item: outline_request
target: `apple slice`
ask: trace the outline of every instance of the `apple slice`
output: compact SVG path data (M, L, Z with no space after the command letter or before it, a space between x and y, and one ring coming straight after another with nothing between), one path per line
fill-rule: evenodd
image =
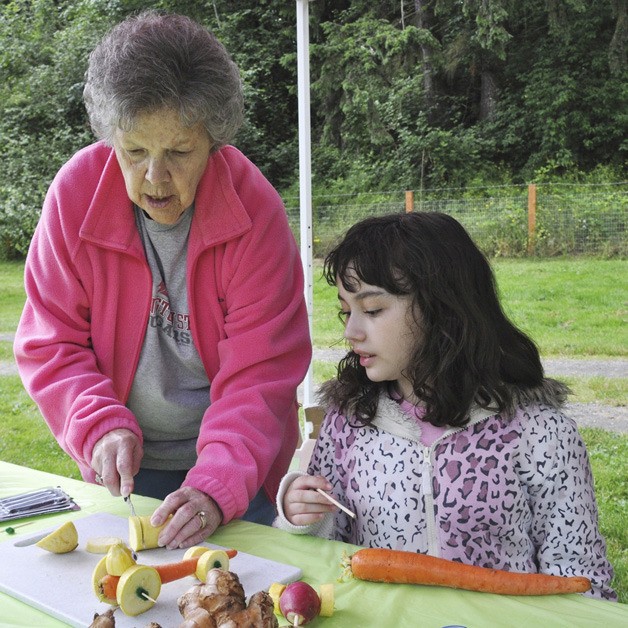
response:
M104 576L107 575L106 560L106 556L103 556L99 561L95 567L92 574L92 586L97 599L102 602L112 605L117 605L118 603L116 599L107 597L104 593L101 581Z
M150 609L155 603L159 595L161 588L161 580L157 571L152 567L144 565L134 565L125 571L120 578L117 588L117 601L123 613L129 616L136 616Z
M226 552L222 550L211 550L201 554L198 559L198 563L195 573L196 577L202 582L206 582L208 573L211 569L218 568L229 572L229 558Z
M106 555L106 565L107 573L116 576L121 576L127 569L136 564L136 562L132 555L131 550L123 544L122 543L111 546Z
M36 543L36 546L53 553L61 554L73 551L78 545L78 534L75 525L70 521L65 523Z

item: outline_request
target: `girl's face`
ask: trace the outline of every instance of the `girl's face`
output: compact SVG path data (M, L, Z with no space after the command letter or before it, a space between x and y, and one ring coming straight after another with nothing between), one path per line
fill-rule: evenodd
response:
M413 315L412 298L407 295L394 295L380 287L359 282L356 276L350 274L352 284L357 286L356 292L349 292L343 286L341 281L337 280L338 296L345 325L344 335L354 351L360 358L360 364L365 368L368 379L375 382L390 381L396 382L397 390L408 401L416 403L411 383L405 376L420 337L420 331Z
M174 224L185 210L193 203L197 187L206 167L212 144L206 131L200 123L190 127L183 126L177 113L168 108L139 115L132 130L127 132L118 129L113 142L116 155L124 176L127 192L131 200L148 214L155 221L162 224Z

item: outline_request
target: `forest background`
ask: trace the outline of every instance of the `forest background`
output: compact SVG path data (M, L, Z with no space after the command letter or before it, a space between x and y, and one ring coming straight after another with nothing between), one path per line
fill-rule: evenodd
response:
M392 190L457 188L462 196L484 189L498 195L505 186L533 183L610 183L626 181L628 0L382 0L318 0L309 3L313 195L338 196ZM159 0L0 0L0 256L8 259L23 258L38 218L44 194L57 170L76 150L93 141L81 100L88 51L111 25L138 9L151 7L184 13L210 27L224 43L241 69L246 98L246 123L234 143L255 162L286 198L298 196L298 150L296 32L296 3L277 0Z

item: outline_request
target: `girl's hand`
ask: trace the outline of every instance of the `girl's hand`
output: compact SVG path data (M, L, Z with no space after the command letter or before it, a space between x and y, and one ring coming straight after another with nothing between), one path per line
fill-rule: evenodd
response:
M327 514L333 511L337 508L316 491L317 488L329 493L333 486L322 476L303 475L295 479L290 485L284 495L282 504L284 513L288 521L293 525L301 526L318 522Z
M115 496L121 495L125 497L133 491L134 483L133 478L138 473L143 453L139 438L132 432L126 429L116 429L104 435L101 439L97 441L93 449L91 465L96 474L96 482L107 487L111 494Z
M158 527L172 514L172 518L161 532L158 541L159 545L168 549L187 548L200 543L213 533L222 521L222 512L213 499L198 489L187 487L181 487L166 497L163 503L156 509L151 518L151 524Z

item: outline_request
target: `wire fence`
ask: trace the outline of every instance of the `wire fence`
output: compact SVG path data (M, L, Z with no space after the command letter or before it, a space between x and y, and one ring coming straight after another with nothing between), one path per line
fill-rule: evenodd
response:
M314 257L322 257L340 239L351 225L366 217L406 211L435 211L449 213L463 225L480 248L489 256L518 257L529 255L544 257L562 255L586 255L606 257L628 257L627 229L628 219L628 181L611 184L577 184L505 186L486 188L444 189L425 191L405 191L318 196L312 197L312 236ZM299 198L285 198L289 221L298 242L300 237L300 217Z

